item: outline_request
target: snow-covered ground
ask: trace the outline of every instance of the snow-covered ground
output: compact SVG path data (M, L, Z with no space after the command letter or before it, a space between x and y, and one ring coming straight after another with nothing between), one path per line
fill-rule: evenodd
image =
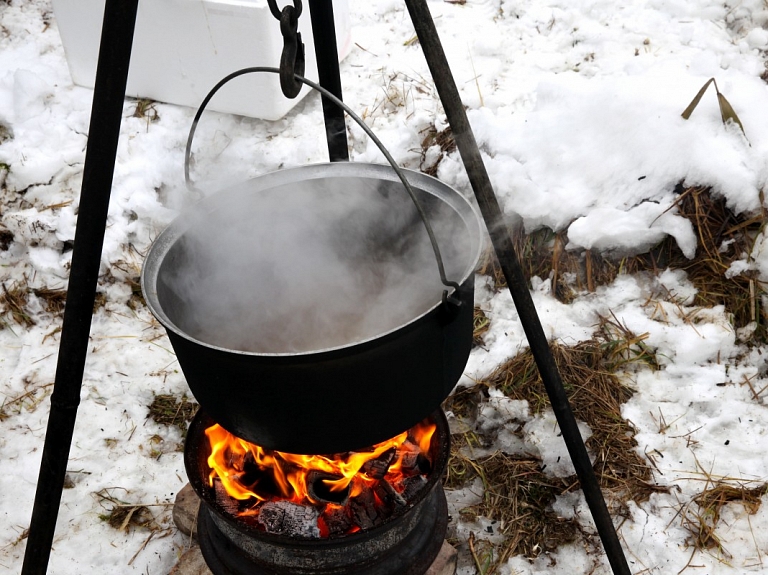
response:
M464 3L433 0L430 6L494 185L507 214L528 229L569 227L571 248L644 250L670 234L685 254L693 254L698 240L689 224L673 208L675 184L710 186L738 212L758 210L768 174L768 87L763 79L768 38L768 5L759 0L559 1L468 0ZM169 502L186 482L177 429L156 424L146 415L155 394L183 394L188 390L163 331L145 308L127 305L149 244L183 207L197 199L183 188L183 151L194 110L154 103L155 119L135 116L136 100L126 100L99 285L107 303L95 313L79 413L51 560L50 573L167 573L188 541L171 527ZM764 397L767 350L742 344L722 307L703 310L690 322L693 289L683 273L668 271L652 281L629 275L563 305L550 294L548 277L534 282L534 299L547 335L568 345L589 338L599 315L613 315L657 350L663 368L636 374L636 394L624 407L624 417L636 425L639 452L655 454L656 482L674 488L630 509L631 516L619 531L634 573L679 573L692 557L678 509L701 489L705 474L751 487L768 480L768 416ZM13 233L13 242L0 255L4 288L65 289L74 233L92 92L72 85L51 5L45 0L0 0L0 183L2 228ZM403 2L396 0L349 0L355 47L341 67L345 101L362 115L402 165L418 169L425 130L446 124ZM0 518L0 571L19 572L37 479L58 346L60 321L31 293L27 307L34 325L24 326L5 316L0 334L0 389L4 404L0 425ZM326 160L320 101L311 95L283 120L270 122L208 112L197 131L195 175L204 190L280 168ZM695 554L686 573L768 573L768 510L762 505L753 516L737 503L726 507L717 532L727 553ZM478 300L491 321L484 347L473 351L462 386L484 375L527 344L507 291L493 293L479 280ZM575 544L532 562L514 557L506 573L609 573L605 561ZM128 503L148 505L162 531L118 531L102 520L106 496ZM688 121L680 115L702 85L713 76L745 127L722 124L714 92L708 92ZM441 161L437 177L469 195L470 191L461 161L455 151ZM356 162L382 162L382 157L358 126L349 126L351 153ZM754 269L768 281L768 252L760 241L733 273ZM538 425L539 437L528 436L530 450L553 462L565 449L540 437L548 426ZM588 526L588 513L582 500L574 499L569 508ZM655 301L662 285L675 301Z

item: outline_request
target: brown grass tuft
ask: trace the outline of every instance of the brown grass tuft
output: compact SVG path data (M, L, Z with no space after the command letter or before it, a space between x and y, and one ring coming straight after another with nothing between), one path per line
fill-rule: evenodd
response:
M132 292L127 304L131 309L135 310L146 307L146 303L141 288L140 276L129 277L127 280Z
M757 328L752 337L759 342L768 342L767 316L761 305L761 297L767 289L752 271L730 278L724 276L733 263L751 254L757 235L764 229L767 213L738 214L729 208L724 198L717 196L709 187L685 187L681 184L676 191L678 195L676 206L679 214L691 222L698 240L695 256L691 261L684 256L673 238L669 237L645 253L629 257L595 253L588 250L566 251L567 233L543 228L527 234L521 229L512 238L525 275L529 281L534 276L552 279L554 295L562 302L570 302L577 291L594 291L598 286L610 283L621 273L649 272L657 274L668 268L684 270L698 291L693 305L704 307L722 305L732 314L735 327L741 328L755 321ZM493 253L490 249L482 259L478 272L492 277L496 290L505 289L506 283Z
M459 389L446 398L443 404L443 410L450 411L457 417L464 420L473 420L476 414L477 408L484 399L487 398L487 387L481 384Z
M140 527L150 529L156 529L157 527L154 519L147 506L115 505L106 513L99 516L102 520L107 522L110 526L121 531L127 531L129 527Z
M490 322L487 316L479 306L475 306L473 314L473 346L482 346L484 342L483 337L490 327Z
M472 432L453 436L452 455L446 482L446 487L453 488L463 486L477 477L481 479L484 489L483 502L462 510L462 515L469 520L481 516L498 522L497 530L506 537L504 543L491 553L493 560L486 573L493 573L512 556L521 555L532 558L544 553L554 551L559 545L576 540L581 535L578 521L560 518L550 509L556 498L568 489L569 483L561 479L547 477L541 470L541 462L538 458L513 456L499 451L475 460L465 455L465 447L477 442L477 437Z
M658 366L652 351L642 344L643 339L619 324L603 318L595 338L570 347L552 343L551 348L576 419L587 422L593 433L586 443L587 447L596 457L594 468L602 487L612 492L619 507L616 511L621 511L627 500L646 501L653 492L667 490L652 484L651 469L647 463L636 451L635 428L621 416L621 405L631 398L633 391L616 376L615 371L638 363L652 367ZM506 362L496 369L484 383L499 389L512 399L527 400L532 411L537 413L549 406L549 401L530 350L526 350Z
M45 384L38 385L21 394L14 397L5 397L0 405L0 422L4 421L13 415L21 413L22 409L29 411L33 411L48 395L49 389L53 387L53 382Z
M182 395L181 398L168 394L161 394L155 396L149 407L149 412L148 416L161 425L174 426L178 427L182 431L182 436L186 435L188 424L193 418L199 408L198 404L189 400L186 395Z
M96 292L95 297L93 311L94 315L100 308L105 308L107 301L107 295L103 292Z
M44 288L39 289L34 289L33 293L43 301L43 306L47 312L59 315L63 313L66 301L67 294L66 290L55 290Z
M685 270L698 291L694 304L705 307L723 304L734 316L734 323L737 328L742 327L753 321L757 322L760 341L766 341L765 315L760 305L760 294L765 291L755 274L748 273L728 279L724 275L733 262L739 259L745 254L751 254L756 236L763 229L767 215L763 212L749 216L735 213L727 206L724 198L713 196L709 188L689 188L681 192L677 203L680 214L692 221L699 240L699 244L693 261L683 261L674 266Z
M138 527L155 531L161 529L147 505L136 505L127 503L116 498L113 494L111 489L104 489L94 494L106 512L99 515L100 519L106 522L112 527L121 531L128 531L129 529Z
M768 493L768 482L750 489L742 485L733 485L723 481L718 481L711 487L694 496L690 502L682 506L680 513L682 525L691 534L690 545L697 551L716 549L725 555L730 555L724 547L716 531L721 515L721 511L726 504L734 502L741 503L748 514L753 515L758 511L762 503L762 497Z
M160 118L155 105L155 101L146 98L136 99L134 111L131 117L146 119L147 123L158 121Z
M566 251L567 237L565 232L555 233L546 226L528 234L521 227L512 234L513 245L524 274L528 282L532 277L551 278L555 296L566 304L574 299L576 289L587 289L583 279L584 255L573 251ZM495 291L506 289L507 283L493 249L489 247L482 255L477 272L491 277Z
M28 286L17 283L9 288L5 283L2 283L2 293L0 293L0 304L5 315L9 314L15 323L28 327L35 325L35 322L28 313L26 308L28 301L29 290Z
M492 279L493 285L493 289L497 292L508 287L498 260L492 247L488 247L481 255L477 269L477 273L488 276Z
M608 502L614 513L625 514L627 501L644 502L655 492L667 492L666 488L654 484L649 463L636 452L635 429L621 415L621 407L632 395L632 391L615 373L621 370L659 368L654 350L643 343L647 334L637 335L612 317L601 319L593 339L569 347L553 343L552 349L575 415L590 426L593 435L587 440L587 447L596 457L594 468L603 489L610 494ZM578 522L557 517L550 507L556 497L579 487L577 477L552 478L542 472L540 459L529 456L514 456L500 452L481 457L471 457L473 449L486 454L493 440L473 431L453 435L445 486L450 489L462 488L478 477L483 482L484 494L482 503L460 511L468 520L481 515L497 522L506 540L500 545L493 545L487 541L473 541L471 549L475 563L483 565L482 573L493 574L512 556L520 554L533 557L582 536ZM550 405L530 349L526 350L501 365L486 379L469 388L460 389L445 401L444 407L468 423L476 419L479 407L487 400L489 387L497 388L512 399L528 401L531 412L538 413Z
M457 148L450 126L439 132L432 125L427 131L425 136L422 141L421 148L422 150L420 168L422 172L435 177L440 163L446 155L456 150ZM427 165L426 154L428 149L436 144L440 150L439 155L436 160Z

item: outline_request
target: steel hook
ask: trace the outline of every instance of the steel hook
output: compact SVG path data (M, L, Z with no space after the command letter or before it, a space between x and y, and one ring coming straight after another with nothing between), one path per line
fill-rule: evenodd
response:
M280 83L283 94L288 98L293 98L297 97L302 87L302 83L296 80L295 75L303 76L305 71L305 57L304 46L301 39L301 35L298 31L298 17L301 11L301 0L295 0L296 7L288 6L284 7L280 19L280 29L284 39L284 45L280 63Z

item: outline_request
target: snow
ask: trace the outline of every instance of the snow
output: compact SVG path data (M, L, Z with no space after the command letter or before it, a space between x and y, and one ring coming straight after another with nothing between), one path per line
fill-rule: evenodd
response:
M464 5L432 0L430 6L495 190L511 223L569 231L570 246L626 254L641 252L669 234L689 258L698 242L689 223L677 214L673 191L678 183L709 186L739 213L759 210L768 175L768 87L762 78L768 46L768 11L763 1L642 0L547 0L526 4L511 0L468 0ZM168 573L187 541L172 528L149 540L146 531L119 532L98 518L105 510L97 492L149 507L160 525L170 527L170 501L186 482L177 429L155 424L146 414L154 394L189 392L163 331L145 308L130 309L128 280L138 276L148 245L179 211L199 198L183 185L183 151L194 110L156 102L157 122L134 116L135 100L126 100L99 286L108 303L95 314L69 468L73 487L64 490L50 567L50 573ZM662 369L634 373L631 384L637 391L622 413L637 429L638 451L654 462L656 481L673 489L636 506L618 529L634 572L678 573L692 557L677 509L702 489L705 474L753 485L768 479L767 418L764 396L752 392L765 389L768 349L746 349L723 308L694 309L694 289L683 272L667 270L657 277L623 276L564 305L552 296L549 277L535 279L532 293L547 336L570 345L590 337L599 316L611 315L657 350ZM0 256L2 282L9 288L23 280L34 288L65 288L74 235L92 92L73 85L48 0L0 1L0 123L12 137L0 136L0 221L16 240ZM424 131L447 123L403 3L397 0L349 0L355 47L341 67L345 101L364 118L403 166L418 169ZM6 317L0 335L0 389L9 416L0 422L0 518L0 571L19 572L24 550L23 531L29 524L58 350L60 321L29 295L35 325L23 328ZM285 118L274 122L206 112L195 139L193 175L204 194L278 168L326 161L319 98L310 96ZM730 556L696 553L689 570L713 575L768 572L768 507L750 516L739 503L726 506L718 532ZM550 413L532 416L527 405L494 395L483 413L485 425L496 428L502 448L541 455L551 473L568 475L567 458ZM490 290L486 278L478 278L476 299L491 320L484 346L473 352L459 386L470 385L528 344L508 292ZM610 573L600 551L573 544L531 562L521 557L511 559L504 573ZM738 114L745 129L722 123L712 86L688 121L680 114L711 76ZM768 247L761 233L752 254L730 267L729 278L751 270L768 280ZM472 192L457 153L442 159L437 176L469 196ZM357 126L348 127L354 161L383 162L381 154ZM584 498L576 492L556 502L556 512L591 525ZM454 496L456 502L472 503L477 486ZM482 536L486 526L461 526ZM510 425L523 427L522 439L510 432Z

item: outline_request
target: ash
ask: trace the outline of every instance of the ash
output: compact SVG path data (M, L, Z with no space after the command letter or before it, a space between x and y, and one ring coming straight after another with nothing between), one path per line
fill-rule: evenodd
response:
M303 538L320 538L320 532L317 525L319 513L314 507L302 505L286 501L266 502L261 508L257 521L270 533Z

